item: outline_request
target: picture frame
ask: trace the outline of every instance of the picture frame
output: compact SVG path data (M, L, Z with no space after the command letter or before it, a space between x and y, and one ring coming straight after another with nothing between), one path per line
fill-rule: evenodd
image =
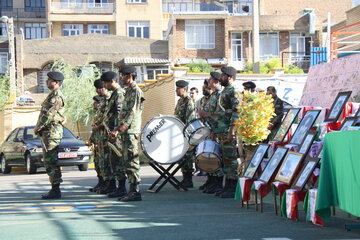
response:
M272 178L276 172L276 171L282 162L287 153L289 149L284 147L279 146L275 151L271 157L270 157L269 161L264 170L260 176L258 180L259 180L265 183L269 183L269 182Z
M290 143L293 144L300 145L303 141L306 135L311 128L312 127L321 111L322 110L307 110L304 116L301 120L292 137L290 140Z
M291 188L293 189L300 190L300 191L304 189L305 185L308 181L310 177L317 165L320 159L318 158L310 158L304 165L304 166L295 180Z
M304 155L296 152L290 151L286 154L286 155L276 175L275 180L275 181L279 181L284 183L288 185L291 185L293 180L294 179L302 161L303 161Z
M283 142L281 141L283 141L291 126L297 117L301 109L302 108L290 108L284 119L281 124L273 139L270 140L275 141Z
M356 117L346 117L344 120L344 121L341 126L340 125L339 131L343 131L346 130L346 127L351 126L353 126L355 123L357 119Z
M307 156L310 150L311 146L314 141L317 134L317 131L309 131L308 133L302 142L299 148L298 152Z
M264 157L270 146L269 144L259 144L254 154L253 155L251 160L245 171L244 176L245 177L252 179L253 179Z
M353 125L356 126L360 126L360 116L358 117L356 117L356 119Z
M356 117L360 117L360 106L359 108L355 114L354 116Z
M327 122L336 122L338 119L340 115L343 110L346 103L350 97L352 92L353 91L346 91L344 92L339 92L335 99L335 100L332 105L329 112L326 116L324 121Z

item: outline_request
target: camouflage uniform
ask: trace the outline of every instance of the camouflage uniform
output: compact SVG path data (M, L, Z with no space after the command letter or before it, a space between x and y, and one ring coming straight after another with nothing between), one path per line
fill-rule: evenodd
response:
M49 178L51 184L59 184L63 181L61 171L58 162L57 150L63 135L63 125L61 125L65 122L64 111L64 103L62 93L59 89L49 93L47 97L44 101L41 106L42 106L38 120L35 128L38 128L41 136L44 151L43 152L44 165Z
M268 141L272 140L278 130L281 125L282 119L284 114L284 110L283 101L279 98L276 96L273 103L274 105L276 117L275 115L270 121L273 125L271 132L268 137L267 140Z
M137 83L133 82L125 90L125 101L124 99L119 126L123 125L127 127L126 133L122 134L122 141L123 155L125 164L124 168L125 168L129 184L139 184L141 181L139 170L140 172L140 164L138 148L139 139L139 135L141 130L141 118L143 107L143 100L144 102L143 94L141 90L136 84Z
M237 107L241 98L241 93L230 84L222 90L220 95L216 110L216 114L218 118L216 122L214 120L214 133L215 137L221 146L222 153L223 169L226 179L237 179L237 169L238 165L237 158L238 157L237 150L237 141L236 136L229 140L228 136L230 128L234 125L235 119L238 118Z
M195 105L192 99L188 96L184 96L179 99L175 108L175 113L173 114L177 117L186 125L192 120L196 118ZM192 173L194 169L193 168L193 159L192 161L193 155L193 151L188 151L183 158L183 161L185 161L185 163L181 170L182 170L183 173L188 173L188 172Z
M104 127L106 128L106 132L108 132L118 128L119 124L120 115L122 110L124 99L124 89L119 86L118 88L114 89L109 99L105 110ZM123 162L123 158L118 156L114 151L107 147L104 148L105 156L108 156L110 160L110 169L105 162L104 165L104 175L107 180L113 180L116 176L116 179L120 181L126 179L125 172L122 162ZM118 134L116 141L121 143L121 136L122 135Z
M97 176L101 176L105 180L110 180L111 176L112 176L109 158L109 150L106 142L108 138L108 135L103 125L104 115L105 110L108 100L110 96L108 93L106 96L100 98L99 106L94 117L93 123L99 127L99 128L92 130L92 134L90 138L94 145L94 159L95 169L97 173Z

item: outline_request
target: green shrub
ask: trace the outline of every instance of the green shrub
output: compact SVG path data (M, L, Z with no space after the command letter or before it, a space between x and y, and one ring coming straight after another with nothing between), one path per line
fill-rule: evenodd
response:
M195 62L193 61L186 65L187 68L188 66L188 72L193 73L209 73L214 70L213 69L210 64L207 63L203 61L201 62Z
M6 101L9 101L10 91L10 79L8 75L0 75L0 109L1 111L6 104Z
M271 73L272 69L284 69L284 73L285 73L291 74L304 73L303 69L300 68L292 64L288 64L283 67L281 65L281 59L279 58L272 58L267 62L260 62L260 73L263 74L267 74ZM247 62L245 66L245 71L244 69L243 73L253 73L253 63L251 62Z

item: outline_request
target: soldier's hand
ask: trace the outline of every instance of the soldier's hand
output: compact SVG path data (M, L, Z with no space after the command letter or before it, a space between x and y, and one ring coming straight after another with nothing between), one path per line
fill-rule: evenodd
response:
M127 126L123 124L119 127L119 130L124 133L127 131Z
M39 132L40 134L40 129L37 127L35 127L34 130L34 134L36 135L40 135Z
M112 130L110 133L110 138L114 138L113 139L117 137L118 133L118 131L116 130Z

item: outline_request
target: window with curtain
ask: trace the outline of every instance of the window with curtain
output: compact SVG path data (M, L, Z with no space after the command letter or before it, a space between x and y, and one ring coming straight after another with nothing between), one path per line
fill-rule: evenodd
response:
M274 57L279 57L279 34L277 33L260 33L260 57L261 61L266 61Z
M242 61L242 34L240 33L232 33L231 36L231 47L232 61Z
M45 0L25 0L25 11L45 11L46 5Z
M47 36L47 34L46 23L25 23L25 39L35 39L46 38Z
M185 44L187 49L214 49L215 47L215 21L213 20L186 20L185 23L185 38L186 44Z
M105 34L109 34L109 25L107 24L89 24L88 27L88 33L93 34L91 33Z
M63 36L67 36L78 35L83 34L83 25L81 24L63 24Z
M128 24L128 35L129 37L146 38L150 38L150 23L147 21L129 21Z

